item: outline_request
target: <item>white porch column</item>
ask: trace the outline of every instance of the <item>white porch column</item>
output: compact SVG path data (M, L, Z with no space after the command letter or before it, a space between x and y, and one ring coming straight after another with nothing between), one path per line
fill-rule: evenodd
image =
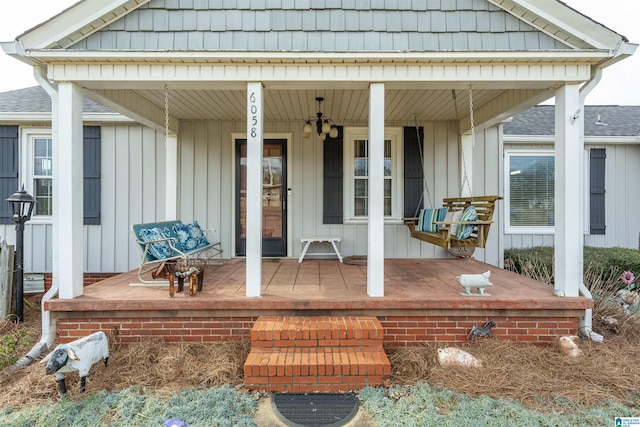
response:
M59 298L64 299L71 299L83 295L83 269L84 265L83 254L84 241L83 234L83 133L82 110L83 98L81 88L73 83L64 82L58 84L57 135L53 134L54 140L52 145L57 146L57 157L54 161L53 179L55 183L54 188L58 190L53 196L57 201L53 214L53 228L56 229L53 234L58 240L57 245L58 255L57 259L58 266L57 270L59 282Z
M261 297L262 268L262 195L263 173L263 87L261 82L248 82L247 87L247 168L246 221L246 297Z
M471 197L472 193L473 179L472 181L473 171L473 137L469 134L463 134L461 137L461 148L460 169L461 195L464 197Z
M165 220L172 220L177 219L177 208L178 204L177 197L177 184L178 154L177 141L178 139L176 134L169 134L166 139L165 154Z
M370 297L384 297L384 140L385 134L384 117L384 96L385 87L384 83L371 83L369 101L369 124L368 185L368 251L367 274L367 292Z
M583 213L582 205L583 195L581 169L581 164L583 160L583 143L580 139L580 109L579 84L569 84L555 91L555 230L555 295L574 297L579 295L579 285L583 279L582 260L581 256L584 239L580 217Z

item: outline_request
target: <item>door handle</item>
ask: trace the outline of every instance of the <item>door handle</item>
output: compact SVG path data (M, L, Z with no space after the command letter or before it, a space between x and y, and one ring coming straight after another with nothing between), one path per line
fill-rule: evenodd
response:
M282 210L283 212L286 211L286 197L282 197Z

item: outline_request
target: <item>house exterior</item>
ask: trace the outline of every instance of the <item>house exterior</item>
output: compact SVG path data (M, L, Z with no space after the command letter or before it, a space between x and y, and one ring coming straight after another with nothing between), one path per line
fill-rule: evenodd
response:
M343 255L367 255L367 289L370 297L384 297L384 258L446 257L445 250L411 239L402 220L421 207L458 195L501 194L501 121L555 96L555 184L556 288L558 295L577 296L581 278L581 253L572 249L583 244L583 219L575 220L574 207L582 203L583 142L581 138L584 99L602 69L634 53L636 44L556 0L335 1L331 0L287 1L120 0L108 2L84 0L2 46L5 52L33 66L41 84L52 99L51 152L46 152L50 175L36 177L28 149L18 143L29 139L28 127L18 120L2 126L3 159L23 158L3 166L0 189L8 195L23 182L52 207L27 225L27 268L51 270L62 300L83 295L83 272L121 272L137 267L140 255L129 230L132 224L170 219L195 220L216 231L226 257L246 256L246 297L260 297L262 256L295 257L302 251L300 239L311 235L340 237ZM99 211L90 224L82 220L87 207L97 206L95 191L86 191L86 127L90 123L100 125L92 140L100 142L99 195ZM339 127L336 138L302 134L305 121L321 113ZM499 266L506 239L496 232L474 257ZM84 97L122 115L112 122L82 117ZM49 181L52 193L44 193L34 185L42 178ZM504 216L498 215L495 229L504 229ZM5 224L0 234L10 236Z
M640 218L635 214L640 208L640 196L635 183L640 182L640 106L593 105L584 107L584 187L583 191L584 209L584 244L588 246L607 247L640 248ZM506 249L554 245L553 208L554 189L553 185L554 135L554 105L539 105L516 115L513 119L503 125L505 219L504 224L504 245Z

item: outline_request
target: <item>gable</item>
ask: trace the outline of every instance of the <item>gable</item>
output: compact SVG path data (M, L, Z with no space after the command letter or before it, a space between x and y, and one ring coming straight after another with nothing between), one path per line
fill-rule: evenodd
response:
M484 0L365 1L323 0L281 0L273 1L229 0L214 2L206 0L152 0L70 47L77 50L210 51L304 51L312 52L405 51L507 51L568 50L568 46ZM209 3L217 5L209 10Z

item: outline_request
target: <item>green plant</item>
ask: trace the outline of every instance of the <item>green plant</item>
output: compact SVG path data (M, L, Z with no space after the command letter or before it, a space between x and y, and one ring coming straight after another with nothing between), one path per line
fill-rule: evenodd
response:
M26 349L33 343L34 337L32 333L25 329L16 327L13 330L0 336L0 370L4 369L9 366L15 363L21 350Z
M619 276L625 271L640 272L640 251L634 249L620 248L598 248L585 246L584 251L584 271L586 276L587 269L591 269L591 280L594 272L601 272L600 281L606 281L610 275ZM546 283L554 283L553 273L554 269L554 247L533 247L521 249L509 249L504 251L505 268L518 273ZM618 279L619 289L627 286ZM584 283L589 287L586 278Z

